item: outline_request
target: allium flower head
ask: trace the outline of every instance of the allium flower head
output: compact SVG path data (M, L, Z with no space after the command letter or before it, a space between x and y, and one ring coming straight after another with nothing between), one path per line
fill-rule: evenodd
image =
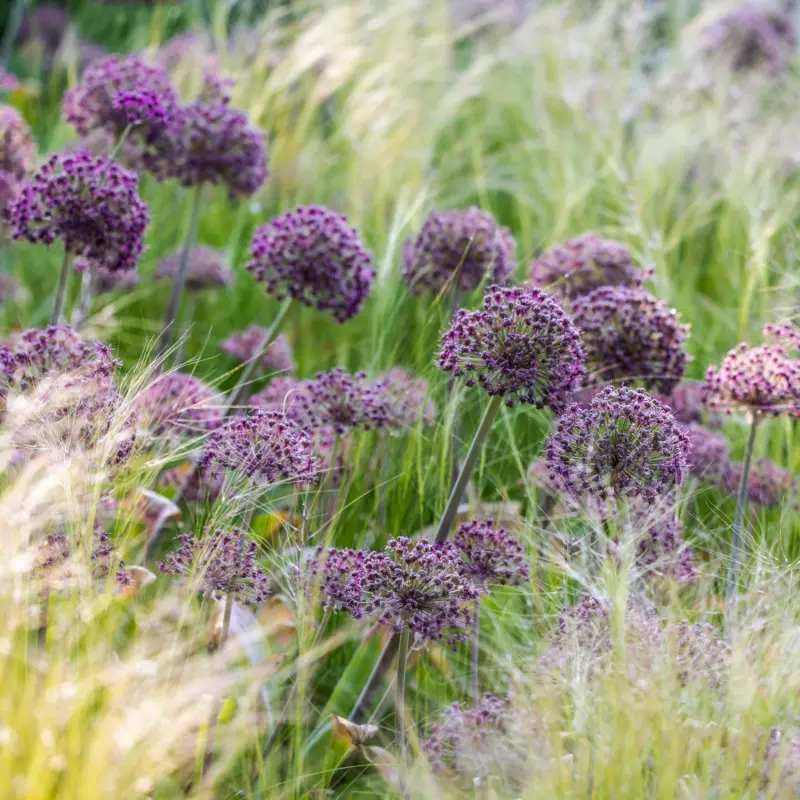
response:
M434 402L428 395L428 385L427 381L400 367L395 367L382 374L375 382L377 387L383 387L388 405L387 427L400 430L416 426L420 421L425 428L434 425L436 420L436 408Z
M187 434L194 435L215 430L223 421L223 406L219 394L201 379L193 375L177 372L171 372L157 378L142 394L137 402L137 407L145 420L151 427L155 435L160 436L171 434Z
M49 245L59 238L69 253L83 256L111 271L133 270L144 249L144 235L149 222L148 208L138 195L136 175L105 158L96 158L82 151L73 154L52 156L30 181L24 184L20 194L8 209L13 238Z
M32 168L36 149L29 127L19 112L11 106L0 104L0 172L6 173L18 181L22 179Z
M6 92L10 92L17 88L18 82L14 76L1 67L0 68L0 91Z
M99 295L117 292L124 292L129 291L139 286L140 282L140 278L138 272L134 270L123 272L112 272L103 267L97 267L92 270L91 277L91 286L93 295Z
M729 443L724 434L710 430L696 423L683 426L689 440L689 453L688 458L690 473L700 479L721 476L728 467L729 463Z
M34 41L40 44L44 49L44 53L48 66L52 65L53 60L70 23L70 18L66 9L56 4L46 3L24 15L19 28L17 39L18 43L23 44Z
M33 569L34 575L49 582L57 578L69 579L72 572L70 562L75 556L72 543L67 535L62 532L49 534L39 546ZM124 568L126 563L115 553L108 531L96 528L92 537L91 564L91 578L96 581L103 581L108 577L112 564L115 568L115 583L120 586L128 586L131 582L131 578Z
M363 616L362 603L362 586L366 562L370 556L369 552L346 549L319 547L307 565L306 587L309 597L318 590L322 609L337 612L349 612L356 620Z
M135 126L147 123L164 127L169 121L169 113L164 103L158 94L148 89L119 90L114 96L112 102L112 107L125 121L126 125Z
M748 500L755 505L765 508L774 508L791 499L796 503L800 495L800 484L793 473L766 459L760 459L751 465L747 490ZM743 463L729 463L722 473L720 482L723 489L731 495L735 495L742 477Z
M520 541L502 528L497 528L491 520L465 522L459 528L454 539L454 544L463 558L462 574L474 583L478 591L484 591L492 585L518 585L529 581L529 570Z
M633 288L640 287L648 274L636 267L629 251L622 243L590 233L587 233L555 246L530 264L529 273L533 285L547 290L566 300L571 300L605 286L623 286Z
M707 401L707 388L703 382L683 381L677 384L668 395L659 395L658 399L670 407L679 423L686 425L702 422L708 410Z
M709 367L706 374L708 404L711 408L729 413L738 410L757 414L800 418L800 358L794 357L800 349L800 329L786 324L764 327L765 344L753 347L742 343L727 353L719 368Z
M649 502L683 482L688 470L689 439L667 407L642 391L623 388L606 387L586 408L574 404L559 418L556 429L546 446L545 451L553 482L564 492L576 498L600 501L637 497Z
M425 540L413 542L404 536L388 540L385 553L371 553L365 562L362 583L362 608L364 617L376 617L379 623L391 626L397 633L406 628L420 641L438 640L446 635L455 640L465 638L465 632L471 622L469 604L477 595L475 588L461 573L462 559L455 547L450 543L434 544Z
M357 314L371 289L375 274L372 268L372 256L364 247L356 230L349 225L345 217L322 206L302 206L264 225L254 235L250 249L251 260L246 266L257 281L264 283L267 294L282 299L289 297L322 311L330 311L337 321L345 322Z
M201 539L189 534L178 535L179 548L158 564L160 570L169 575L200 576L200 589L204 594L218 598L231 595L239 602L255 606L267 600L272 591L271 581L257 563L258 545L237 528L230 531L218 530L206 530Z
M683 376L688 360L685 345L688 334L688 325L680 324L678 313L642 289L618 286L599 288L586 295L576 298L572 305L573 320L582 333L582 340L587 356L587 377L590 384L598 385L611 382L640 383L646 388L661 391L668 394Z
M243 362L249 362L261 352L267 340L268 331L256 325L251 325L244 331L238 334L234 334L223 341L220 347L223 352ZM261 365L265 370L279 372L293 372L295 368L291 347L285 335L279 334L273 341L261 359Z
M319 470L318 460L313 456L313 439L280 412L256 410L245 416L231 418L221 427L212 433L198 462L198 468L211 474L219 472L232 472L244 477L257 484L273 484L280 481L288 481L304 484L311 484L316 480Z
M263 390L250 398L250 405L254 408L266 411L279 411L287 414L293 421L297 419L291 410L293 406L296 395L301 392L304 381L292 376L279 376L272 379Z
M465 210L432 211L414 241L408 239L404 245L403 262L404 280L415 294L440 292L448 286L461 291L474 291L485 279L494 284L504 284L514 269L514 240L509 230L498 225L490 213L473 207Z
M480 385L490 395L504 397L510 406L519 401L540 408L549 407L557 413L565 407L570 393L578 388L583 370L584 353L580 341L580 334L555 298L537 289L522 287L508 288L493 286L485 293L482 311L459 309L448 331L444 334L438 359L439 368L456 376L465 376L468 386Z
M234 281L234 274L232 269L221 252L205 246L195 246L190 249L188 256L188 271L186 281L186 289L196 291L218 287L227 287L232 285ZM158 265L155 275L155 279L176 279L180 268L181 253L177 251L162 258Z

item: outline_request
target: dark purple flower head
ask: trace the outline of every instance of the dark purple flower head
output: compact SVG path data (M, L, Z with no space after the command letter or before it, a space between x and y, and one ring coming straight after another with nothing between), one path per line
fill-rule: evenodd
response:
M552 248L530 264L529 273L533 285L545 289L568 301L590 293L598 288L611 286L640 287L648 275L634 265L630 252L622 243L590 233L586 233Z
M244 331L238 334L234 334L223 341L220 346L223 352L243 362L248 362L257 356L263 349L268 333L265 329L255 325L251 325ZM293 372L295 368L291 347L285 335L279 334L273 341L261 359L261 365L266 371L285 372Z
M683 482L688 470L689 439L667 407L641 390L608 387L597 395L588 407L573 405L559 418L556 429L544 449L554 484L567 494L576 498L599 501L638 497L649 502Z
M766 459L761 459L752 464L748 482L747 493L748 500L755 505L765 508L773 508L781 505L788 500L796 504L800 495L800 485L794 473L781 467ZM741 479L743 464L736 462L728 465L721 475L721 485L724 490L732 495L736 494Z
M229 419L222 427L212 433L198 462L198 468L211 474L222 472L233 472L255 483L270 485L284 480L308 485L317 480L319 464L313 453L313 439L280 412L255 410L248 415Z
M612 382L641 383L645 388L661 391L668 394L683 376L688 359L685 347L689 327L680 323L678 313L642 289L618 286L598 288L589 294L576 298L572 305L573 320L582 333L582 340L587 356L587 377L589 385L598 385Z
M463 560L462 574L470 580L480 592L494 585L518 585L529 581L529 570L520 541L502 528L497 528L491 520L465 522L459 528L453 541Z
M708 410L707 401L707 387L703 382L681 381L672 390L668 395L658 395L657 399L670 407L679 423L686 425L703 422Z
M155 435L183 434L196 435L215 430L223 421L223 405L219 394L201 379L193 375L173 371L158 378L139 396L136 405L145 421L151 428Z
M114 96L112 102L112 109L120 114L120 118L124 119L126 125L135 126L145 124L164 126L169 123L169 111L159 95L148 89L119 90Z
M8 210L13 238L49 245L59 238L69 253L83 256L112 271L133 270L144 249L144 237L149 221L148 208L138 195L136 175L105 158L95 158L85 151L72 154L52 156L23 188Z
M246 266L258 282L264 283L266 292L278 299L291 298L322 311L330 311L337 321L345 322L357 314L370 291L375 275L372 265L372 256L364 247L356 230L350 226L344 216L322 206L301 206L263 226L254 235L250 249L251 259Z
M709 367L706 376L708 403L712 409L728 412L739 410L757 414L800 418L800 358L794 357L800 349L800 330L789 324L774 326L765 326L764 333L767 343L754 347L742 343L727 353L719 368Z
M423 540L413 542L404 536L389 540L384 553L370 553L365 561L362 582L362 616L377 618L379 623L391 626L397 632L407 628L420 641L438 640L446 636L453 640L463 639L471 621L469 607L478 594L472 583L462 575L462 557L451 543L436 544Z
M319 592L321 607L326 610L349 613L356 619L360 619L363 613L362 606L362 587L365 565L370 555L367 551L319 547L307 565L306 588L309 597L313 596L315 592Z
M204 594L218 598L231 594L239 602L254 606L266 601L272 592L271 581L257 563L258 546L237 528L230 531L218 530L206 530L201 539L189 534L178 535L179 548L158 564L160 570L166 574L175 575L194 576L200 578L200 589Z
M390 428L400 430L416 426L419 422L426 427L434 426L436 419L436 407L433 401L428 395L428 382L423 378L416 377L412 372L400 367L395 367L378 377L374 385L385 391L385 398L388 403L388 420L386 425Z
M221 252L205 246L195 246L190 249L186 289L196 291L218 287L227 287L232 285L234 281L234 274L232 269ZM177 277L180 267L181 253L177 251L162 258L159 263L154 278L159 279L168 279L173 280Z
M0 91L5 92L11 92L17 88L18 82L14 75L11 74L1 67L0 68Z
M712 431L696 423L683 426L689 440L689 453L688 458L690 473L698 479L707 479L713 477L719 477L727 469L729 460L729 446L727 438L720 432Z
M659 510L654 513L641 513L639 524L643 529L638 542L636 556L636 565L647 578L660 577L671 578L683 583L688 583L696 579L697 573L691 549L683 539L682 527L673 510L667 512Z
M19 182L32 167L36 149L29 127L19 112L11 106L0 104L0 172L6 173Z
M493 396L502 396L510 406L518 401L541 408L549 407L557 413L564 408L571 392L578 388L583 371L584 354L580 341L580 334L556 299L540 290L523 287L508 288L493 286L486 291L481 311L459 309L448 331L444 334L438 359L439 368L456 376L465 376L468 387L478 385Z
M476 289L485 279L494 284L505 284L514 268L514 240L507 228L499 226L490 213L473 207L465 210L434 211L430 213L421 230L414 240L407 240L404 246L403 261L404 280L415 294L438 293L450 285L454 290L469 291Z

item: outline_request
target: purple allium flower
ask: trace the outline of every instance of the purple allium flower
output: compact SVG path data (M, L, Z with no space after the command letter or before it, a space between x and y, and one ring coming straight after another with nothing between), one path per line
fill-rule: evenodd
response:
M703 422L705 414L708 410L707 401L707 387L703 382L681 381L672 390L670 394L664 395L657 395L657 399L670 407L679 423L686 425Z
M266 411L279 411L286 414L290 419L297 420L292 411L296 395L302 391L304 381L292 376L279 376L272 379L263 390L250 398L250 404L254 408Z
M196 538L190 534L178 535L179 548L157 564L161 572L172 575L199 575L201 590L204 594L220 598L231 594L238 602L255 606L265 601L273 591L270 579L257 563L258 545L237 528L229 531L217 530L206 530L202 538Z
M364 576L365 565L370 556L369 552L344 549L319 547L307 565L306 588L309 597L318 591L322 609L336 612L349 612L356 620L363 616L362 603L362 584Z
M250 325L244 332L230 336L220 344L221 351L243 362L248 362L257 356L262 350L267 339L268 331L256 325ZM279 334L273 341L261 359L261 365L265 370L280 372L293 372L295 368L291 347L287 338L284 334Z
M18 82L15 76L11 74L1 67L0 68L0 91L7 92L13 91L17 88Z
M752 464L749 476L747 491L747 497L750 502L763 508L773 508L781 505L789 499L796 501L800 494L800 485L794 473L781 467L766 459L760 459ZM722 489L732 495L736 494L741 478L743 467L742 463L735 462L728 465L722 472L720 483Z
M531 263L528 272L533 285L553 293L564 300L571 300L590 293L599 287L620 286L639 288L647 277L647 273L636 267L628 249L619 242L590 233L586 233L553 247Z
M135 126L148 123L159 126L166 126L169 121L169 111L159 95L148 89L131 89L117 91L112 100L112 107L125 121L126 125Z
M289 297L322 311L330 311L337 321L344 322L357 315L371 288L375 274L372 268L372 256L364 247L356 230L350 226L344 216L322 206L301 206L263 226L255 233L250 248L251 259L246 266L258 282L264 283L267 294L282 299Z
M473 582L478 591L486 591L489 587L497 585L519 585L528 581L530 577L522 546L518 539L501 528L496 528L492 520L464 522L459 528L454 538L454 543L463 560L462 574Z
M587 356L587 378L590 384L598 385L613 382L640 382L648 389L654 389L668 394L683 376L688 359L685 347L689 326L680 323L678 313L642 289L619 286L600 287L586 295L577 297L572 305L573 320L582 333L582 340Z
M504 397L509 405L520 402L534 405L539 408L549 407L558 413L564 408L571 392L578 388L583 371L584 354L580 341L580 334L555 298L537 289L521 287L508 288L493 286L488 289L484 297L482 311L459 309L448 331L444 334L438 359L439 368L456 376L466 376L468 386L480 385L490 395Z
M36 149L29 127L19 112L11 106L0 104L0 171L8 174L17 180L21 180L32 167Z
M117 292L127 292L139 286L140 280L139 274L136 270L132 270L124 272L113 272L108 270L103 267L96 267L92 269L91 278L91 287L93 295L99 295Z
M205 246L195 246L190 249L189 253L188 272L186 282L186 289L195 291L218 287L230 287L234 281L234 274L223 253ZM154 278L159 279L168 279L173 280L177 277L180 267L181 253L177 251L163 257L159 263Z
M24 44L32 40L39 42L43 46L48 63L52 62L70 23L70 19L66 10L60 6L46 3L25 14L21 22L17 35L18 44Z
M800 329L785 324L777 326L767 325L764 329L764 336L768 343L754 347L741 343L725 356L719 368L709 367L706 374L708 405L713 409L730 413L737 409L756 414L779 416L784 415L794 418L800 418L800 359L790 357L789 351L795 352L800 349Z
M692 423L683 427L689 439L689 453L688 458L690 473L695 477L701 479L721 476L728 466L729 458L729 446L727 438L721 433L710 430L696 423Z
M544 449L554 484L567 494L580 499L606 500L638 497L649 502L682 482L688 471L689 438L677 423L669 408L640 390L608 387L597 395L588 407L573 405L559 418L556 429Z
M376 386L383 386L389 406L387 426L394 429L402 429L416 426L419 422L426 427L434 426L436 419L436 406L432 399L428 397L428 382L423 378L416 377L412 372L400 367L394 367L377 378Z
M505 284L514 268L514 240L509 230L499 225L490 213L474 207L464 210L432 211L416 238L405 242L403 256L403 276L410 289L416 294L440 292L448 286L460 291L474 291L485 279L494 284Z
M604 623L608 620L608 608L605 599L599 599L593 595L587 595L584 599L568 609L564 610L558 615L556 627L556 637L561 638L578 633L587 628L593 628Z
M144 249L144 235L149 222L148 208L138 195L136 175L105 158L95 158L85 151L69 155L54 154L23 188L8 210L13 238L49 245L61 238L68 253L83 256L111 271L134 269Z
M190 434L194 435L215 430L222 422L224 413L220 395L211 387L199 378L193 375L177 372L172 372L159 377L145 389L138 399L136 406L157 437L172 434Z
M654 515L642 515L644 530L639 540L636 555L636 565L648 577L670 577L682 583L688 583L696 579L697 574L691 549L683 539L681 525L675 514L659 512Z
M365 561L362 582L362 609L364 617L376 617L379 623L390 626L397 632L407 628L420 641L438 640L446 635L453 640L463 640L471 623L470 604L478 594L475 588L461 573L463 563L460 553L451 543L436 544L423 540L413 542L405 537L389 539L384 553L370 553Z
M312 484L318 478L319 464L313 453L313 439L280 412L256 410L245 416L231 418L221 427L212 433L198 462L198 469L211 475L218 472L235 472L258 484L273 484L280 481L288 481L304 484Z

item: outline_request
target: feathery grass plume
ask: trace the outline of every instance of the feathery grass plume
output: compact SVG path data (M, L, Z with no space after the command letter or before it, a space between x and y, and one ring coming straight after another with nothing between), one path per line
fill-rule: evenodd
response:
M795 474L766 459L759 459L752 464L746 489L748 501L763 508L775 508L785 504L796 507L800 498L800 484ZM731 494L735 493L741 482L744 466L742 462L727 463L718 478L722 489Z
M682 378L688 361L685 345L688 335L689 326L680 323L678 313L643 289L620 286L604 286L576 298L570 307L576 326L580 329L586 354L587 379L590 385L603 385L611 382L641 384L646 388L669 394Z
M689 438L677 423L670 409L641 390L608 387L597 395L587 407L573 405L559 418L554 432L545 447L547 463L551 471L551 479L560 490L577 499L601 502L637 498L650 502L683 482L688 472Z
M514 268L514 240L508 228L499 225L490 213L473 207L463 210L432 211L417 236L405 242L403 253L403 279L415 294L431 293L438 294L448 287L455 291L473 291L487 278L491 284L506 284Z
M725 435L717 431L710 430L696 423L692 423L684 426L684 430L689 437L689 453L688 458L690 474L701 480L719 478L729 467L729 455L730 449L728 441Z
M221 342L220 348L223 352L240 361L245 363L257 357L264 348L267 342L268 330L256 325L251 325L244 331L233 334ZM279 334L269 346L260 359L259 367L267 371L288 373L296 370L290 343L284 334Z
M196 291L219 287L230 287L234 281L234 275L233 270L225 258L224 254L206 246L194 246L188 250L188 263L185 286L187 290ZM156 271L154 275L155 279L167 279L175 281L179 274L182 256L180 250L167 255L160 260Z
M351 227L344 216L322 206L301 206L259 228L254 235L250 247L250 260L246 266L256 280L264 285L267 294L278 299L291 298L321 311L329 311L337 322L346 322L359 312L371 289L375 275L370 252L363 245L356 230Z
M484 592L493 586L512 586L526 583L530 578L529 568L524 556L522 545L518 538L508 533L504 528L496 526L492 520L479 520L463 523L456 532L453 543L459 552L463 561L461 569L464 576L471 580L479 592Z
M220 395L201 379L193 375L177 372L172 372L159 377L144 389L136 401L136 405L145 422L156 436L175 435L195 435L212 431L219 427L223 420L223 412Z
M551 248L532 262L529 267L529 276L533 285L551 292L566 301L588 294L598 288L608 286L625 286L631 288L639 288L649 274L635 266L631 254L622 243L590 233L586 233Z

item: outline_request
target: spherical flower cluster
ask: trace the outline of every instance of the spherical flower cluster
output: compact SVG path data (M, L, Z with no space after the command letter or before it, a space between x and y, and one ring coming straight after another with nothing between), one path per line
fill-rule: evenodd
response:
M741 343L724 357L719 368L709 367L706 376L708 405L713 409L730 413L737 409L760 415L784 415L800 419L800 359L790 357L789 352L800 350L800 329L785 324L778 326L765 326L764 333L767 343L754 347Z
M636 267L627 248L619 242L590 233L586 233L552 248L532 262L529 268L529 275L533 285L547 290L568 301L590 293L597 288L611 286L640 287L647 276L645 272Z
M119 90L114 96L112 102L112 108L128 126L135 126L147 123L158 126L166 126L169 121L169 112L160 96L152 91L147 89Z
M479 591L484 591L489 587L497 585L518 585L527 582L530 577L522 546L519 540L501 528L497 528L491 520L465 522L459 527L453 542L463 559L462 574L471 581Z
M681 381L666 395L657 395L657 399L671 408L678 422L685 425L702 422L708 410L707 402L707 388L703 382Z
M221 350L225 353L242 362L248 362L255 358L263 349L267 339L268 331L256 325L251 325L244 331L238 334L234 334L223 341L220 345ZM261 359L261 365L265 370L279 372L293 372L295 368L291 347L287 337L280 333L273 341Z
M637 545L636 564L646 577L669 577L686 584L696 579L697 572L691 550L683 540L680 523L674 514L657 514L655 518L647 519L646 528Z
M567 494L579 499L601 501L638 497L649 502L682 482L687 474L688 436L680 427L669 409L643 391L608 387L597 395L588 407L573 405L558 421L556 429L544 449L554 484Z
M260 228L253 237L247 268L258 282L264 283L267 294L282 299L289 297L322 311L330 311L337 321L345 322L357 314L371 289L375 274L372 268L372 256L364 247L356 230L349 225L345 217L322 206L300 206Z
M587 356L588 384L598 385L612 382L641 383L645 388L658 390L668 394L684 375L688 359L685 347L689 326L680 323L678 313L642 289L617 286L599 288L586 295L576 298L572 305L573 320L580 330Z
M52 156L30 181L24 184L19 195L8 210L13 238L49 245L61 238L68 253L83 256L111 271L133 270L144 249L144 235L149 222L148 208L137 193L138 176L105 158L95 158L85 151L72 154Z
M701 479L720 476L728 467L729 457L729 446L727 438L721 433L710 430L696 423L683 426L689 440L689 452L688 459L690 472L694 477Z
M0 172L6 173L16 180L21 180L32 167L36 149L32 137L30 129L20 113L11 106L0 104Z
M160 436L171 434L186 434L195 435L215 430L223 421L223 406L219 394L201 379L193 375L177 372L172 372L159 377L147 387L138 399L136 405L155 435Z
M461 574L462 562L460 554L452 544L434 544L424 540L413 542L404 536L388 540L385 553L371 553L365 561L362 579L362 616L377 618L379 623L390 626L397 632L407 629L420 641L438 640L447 635L453 640L464 639L471 622L469 608L477 593L473 585Z
M426 427L434 425L436 418L436 407L432 399L428 397L428 384L425 379L416 377L413 373L400 367L395 367L378 377L374 385L384 388L388 405L387 427L400 430L413 427L419 423Z
M370 556L369 552L344 549L319 547L307 566L306 586L307 592L311 597L318 591L322 608L334 612L349 612L356 620L363 616L362 603L362 583L366 564Z
M444 334L438 359L439 368L456 376L466 376L468 386L479 385L492 396L502 396L510 406L518 401L541 408L548 407L558 413L565 407L570 394L578 388L583 371L584 354L580 341L580 334L560 305L553 297L537 289L520 287L508 288L493 286L485 293L482 311L459 309L448 331Z
M220 428L212 433L198 462L198 469L211 475L216 473L233 472L258 484L267 485L282 481L289 481L301 484L311 484L317 479L319 468L318 460L313 456L313 441L309 435L295 425L280 412L254 410L249 415L230 419Z
M190 249L188 255L188 271L186 281L186 289L196 291L217 287L227 287L233 285L235 274L222 253L206 246L195 246ZM159 279L175 280L179 273L181 258L181 253L177 251L166 256L160 260L154 278Z
M470 291L475 289L486 279L495 284L504 284L514 269L514 240L509 230L498 225L490 213L474 207L464 210L431 211L416 239L405 242L403 257L403 273L405 281L415 294L438 293L449 286L458 291Z
M9 92L15 90L18 84L17 79L11 74L1 67L0 68L0 91Z
M747 497L750 502L763 508L772 508L780 506L789 499L793 499L795 503L800 496L800 485L795 475L791 472L766 459L761 459L751 465L747 490ZM743 464L736 462L730 464L723 470L720 481L722 489L732 495L736 494L742 476Z
M178 537L180 547L158 564L160 570L169 575L200 576L200 589L204 594L218 598L230 595L240 602L254 607L268 599L272 591L271 581L257 563L258 545L237 528L230 531L216 530L206 530L202 538L196 538L190 534L183 534Z

